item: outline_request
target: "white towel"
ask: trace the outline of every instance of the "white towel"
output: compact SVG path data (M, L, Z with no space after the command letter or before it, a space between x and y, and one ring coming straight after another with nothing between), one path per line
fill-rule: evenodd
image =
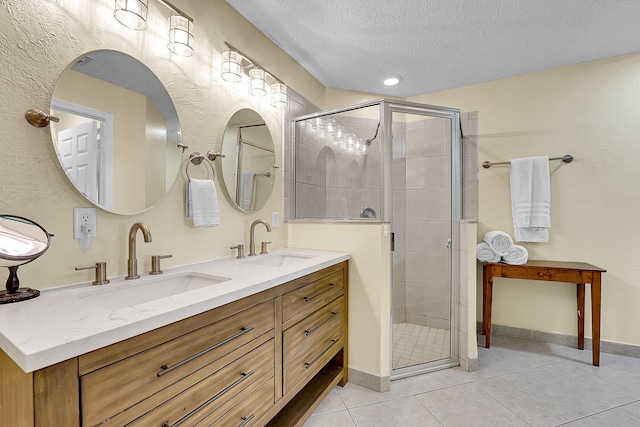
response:
M253 210L255 197L254 195L255 179L255 174L250 172L243 172L241 176L240 199L240 207L244 210Z
M501 256L495 253L491 248L486 242L482 242L477 244L476 251L476 257L479 261L484 262L490 262L495 263L500 262Z
M548 156L536 156L527 158L512 159L510 173L512 210L514 225L514 235L516 241L535 242L548 242L550 222L550 187L549 160Z
M508 234L502 231L495 230L487 232L484 236L483 239L497 255L502 256L506 255L509 248L513 245L513 241L512 237Z
M508 251L507 255L503 256L502 259L505 263L515 265L520 265L525 264L528 260L528 253L527 249L522 246L517 245L513 245Z
M190 179L187 183L186 200L186 215L187 219L193 220L195 227L203 228L208 227L214 227L220 225L220 214L216 188L213 180L194 179Z

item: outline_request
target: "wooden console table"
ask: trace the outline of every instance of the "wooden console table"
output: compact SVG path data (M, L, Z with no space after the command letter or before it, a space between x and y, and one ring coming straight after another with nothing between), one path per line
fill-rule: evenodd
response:
M532 260L523 265L512 265L500 263L483 263L483 311L482 332L486 337L486 348L490 348L493 281L495 277L577 283L578 349L584 350L584 320L585 298L585 283L591 283L592 333L593 365L599 367L600 351L601 286L601 274L607 270L585 263L573 262L537 261Z

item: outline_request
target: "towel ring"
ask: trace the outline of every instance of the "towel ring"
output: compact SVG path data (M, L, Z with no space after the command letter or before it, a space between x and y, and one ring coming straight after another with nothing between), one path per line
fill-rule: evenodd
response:
M188 171L191 164L199 165L205 160L209 165L211 169L212 173L212 181L215 177L215 171L212 162L205 158L203 155L196 151L191 153L189 157L189 161L186 163L185 172L187 179L190 180L191 178Z

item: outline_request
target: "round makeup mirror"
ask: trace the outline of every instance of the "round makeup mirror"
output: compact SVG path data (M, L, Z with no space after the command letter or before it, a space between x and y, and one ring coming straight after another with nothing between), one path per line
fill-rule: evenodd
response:
M6 291L0 291L0 304L16 302L38 297L40 291L29 288L20 288L17 270L19 266L30 262L42 255L49 247L51 235L42 227L29 219L12 215L0 215L0 267L9 267L9 277L6 283Z
M236 112L229 121L225 129L221 146L221 152L225 157L221 159L222 173L221 173L225 191L228 197L238 209L244 212L251 212L259 210L267 203L271 194L275 179L275 173L277 169L274 144L271 134L263 118L255 111L248 109L243 109Z
M182 154L180 125L174 105L164 86L151 70L138 60L121 52L110 50L96 50L83 55L75 60L65 69L56 85L51 104L51 115L60 117L59 123L51 123L52 140L60 163L70 181L84 197L98 207L113 213L127 215L143 212L157 205L172 188L179 173Z

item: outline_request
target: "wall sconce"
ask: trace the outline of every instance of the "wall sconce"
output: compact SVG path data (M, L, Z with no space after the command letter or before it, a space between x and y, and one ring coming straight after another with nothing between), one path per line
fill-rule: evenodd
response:
M283 82L259 64L225 41L228 50L222 53L221 77L223 80L234 83L241 82L245 73L248 77L249 81L249 94L255 96L264 96L268 94L268 86L271 92L271 105L280 108L285 108L288 102L287 87Z
M222 67L222 71L221 76L223 80L234 83L241 82L243 73L242 56L238 53L232 50L228 50L223 52Z
M168 33L169 41L167 47L171 52L177 55L187 57L192 56L194 52L193 45L194 40L193 33L193 19L172 4L167 0L157 0L177 14L169 17L169 29ZM148 0L115 0L115 5L114 16L117 21L129 28L136 30L145 30L147 27Z
M249 71L249 79L250 77L249 86L249 94L255 96L264 96L267 94L266 87L266 79L265 70L258 68L254 68Z
M148 0L116 0L115 3L114 18L123 25L134 30L144 30L148 27L146 22L148 9Z
M181 15L174 15L169 18L169 23L170 27L169 32L169 42L167 46L170 51L179 56L188 57L193 55L194 51L193 47L194 39L192 31L193 22Z

